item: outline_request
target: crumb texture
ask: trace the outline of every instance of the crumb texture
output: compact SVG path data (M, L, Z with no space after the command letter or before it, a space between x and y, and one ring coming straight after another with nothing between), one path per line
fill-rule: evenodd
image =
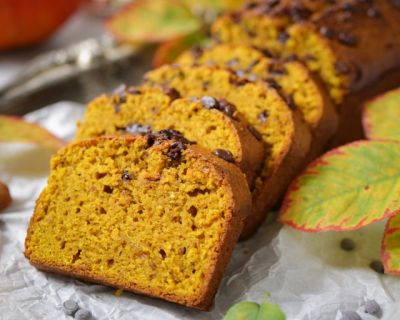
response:
M26 255L33 263L84 275L92 279L104 279L118 287L131 288L159 296L174 296L181 301L194 300L202 295L208 283L220 250L220 241L232 218L233 195L222 175L208 162L197 157L188 149L183 150L179 159L167 157L170 145L164 142L150 147L145 136L126 140L121 138L93 140L75 144L60 151L52 160L52 169L47 186L39 198L30 226L26 243Z

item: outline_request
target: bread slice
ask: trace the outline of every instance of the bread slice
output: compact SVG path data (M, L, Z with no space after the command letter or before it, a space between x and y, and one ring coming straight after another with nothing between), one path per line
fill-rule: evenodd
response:
M335 103L340 104L348 93L359 90L374 82L386 72L400 66L400 12L394 1L381 0L371 1L342 0L338 1L280 1L279 5L270 4L266 1L254 2L246 8L233 13L224 15L216 21L212 27L212 35L218 42L253 45L261 49L266 49L278 56L285 57L296 55L306 63L310 70L318 73L328 89L331 97Z
M236 166L218 158L198 147L188 144L186 139L170 130L166 130L157 135L104 137L81 141L63 148L53 157L47 186L38 199L35 210L30 222L25 244L25 255L33 265L40 269L163 299L206 311L210 307L231 254L242 228L244 218L251 208L251 198L245 177Z
M243 78L240 78L230 71L216 67L200 66L186 66L172 65L159 68L149 72L145 76L145 86L154 87L172 87L179 91L182 96L198 96L209 95L225 99L235 105L265 143L266 148L264 165L253 189L253 211L246 221L242 238L246 238L253 234L264 219L271 208L284 193L288 184L303 165L310 146L311 134L299 115L291 110L275 89L262 82L251 82Z
M177 63L186 65L201 64L214 65L229 68L233 70L238 74L245 77L250 80L257 79L261 79L275 85L289 103L300 112L304 121L309 127L313 136L310 158L318 156L325 148L328 142L335 132L337 128L338 118L335 108L327 92L318 79L300 62L295 60L281 61L272 58L266 53L249 46L242 45L221 44L203 48L195 48L184 53L177 59Z
M248 124L232 104L209 97L204 97L197 99L181 99L177 91L170 88L164 92L156 89L135 88L131 87L120 91L110 96L104 95L89 103L83 122L78 124L77 140L105 135L135 133L152 130L174 129L180 132L188 139L197 143L207 149L237 164L247 176L249 185L252 185L264 159L264 144L255 138L248 128Z

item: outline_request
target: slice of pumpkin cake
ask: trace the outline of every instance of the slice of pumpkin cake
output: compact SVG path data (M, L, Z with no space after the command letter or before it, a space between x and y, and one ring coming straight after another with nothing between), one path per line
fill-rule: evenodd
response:
M211 305L233 249L240 234L245 216L251 208L251 198L245 177L237 167L188 142L182 136L171 130L165 130L157 134L129 136L103 137L80 141L62 149L52 158L50 175L47 186L41 194L30 222L25 244L25 254L32 264L40 269L163 299L206 311Z
M231 69L241 76L245 76L248 80L260 79L264 80L274 85L279 90L290 104L299 111L307 125L309 126L313 135L310 158L313 158L321 153L329 140L336 131L338 119L335 108L328 94L323 86L317 78L300 62L296 60L281 61L274 59L267 53L256 49L250 46L223 44L217 44L204 48L197 47L185 52L177 59L177 63L186 65L201 64L214 65Z
M246 221L242 237L246 238L253 234L264 219L273 205L278 201L285 191L288 184L303 165L310 146L311 135L309 130L297 112L291 110L276 90L261 81L251 82L244 78L239 77L228 70L216 67L202 66L191 66L167 65L149 72L145 76L144 86L153 87L172 87L179 91L182 96L199 96L208 95L222 98L235 105L238 110L252 126L254 133L260 137L265 144L265 158L262 170L253 189L253 211Z
M103 95L89 103L83 121L78 124L77 140L105 135L110 135L132 133L139 133L151 130L173 129L179 131L188 139L196 143L228 161L236 163L247 176L249 185L253 184L254 180L260 169L264 159L264 144L256 138L241 114L237 111L234 105L224 100L218 100L209 96L188 99L180 98L178 92L173 89L164 90L139 88L123 88L112 95Z

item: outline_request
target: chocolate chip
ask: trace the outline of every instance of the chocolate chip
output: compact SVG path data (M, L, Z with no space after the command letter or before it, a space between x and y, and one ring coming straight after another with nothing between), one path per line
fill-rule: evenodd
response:
M170 88L164 88L164 91L163 89L164 94L170 97L171 101L173 101L180 98L181 96L180 94L176 89L172 88L168 87Z
M226 66L229 67L233 67L239 63L239 59L237 58L233 58L231 59L226 62Z
M335 36L335 34L334 30L326 26L321 26L319 30L319 33L325 37L331 39Z
M266 122L268 117L268 113L267 110L264 110L260 112L258 116L258 118L259 122L264 123Z
M240 12L232 12L231 14L230 12L230 17L232 21L236 24L239 24L240 23L242 18Z
M271 78L267 78L266 80L265 78L265 81L269 86L278 91L280 91L282 88L277 82L276 80Z
M78 310L75 314L74 318L78 320L89 320L91 318L91 314L90 311L82 309L80 310Z
M283 44L287 42L286 41L290 38L289 34L285 31L281 31L280 33L279 31L278 37L278 41Z
M127 88L126 91L128 93L134 95L141 94L141 90L139 88L132 86L131 86Z
M127 88L125 84L122 84L120 85L112 91L113 95L122 96L126 95L125 94L125 92Z
M338 36L338 40L343 44L347 45L348 46L355 46L357 43L357 38L348 34L344 32L340 32Z
M186 148L185 144L181 141L176 141L171 144L168 150L167 155L170 159L175 161L180 159L182 154L182 151L186 149Z
M217 108L218 104L218 101L214 98L210 96L205 96L201 98L200 101L203 106L208 109Z
M259 49L259 51L261 51L264 56L268 58L272 58L273 56L273 55L269 50L264 48L265 49Z
M202 55L204 51L200 46L194 46L191 50L190 52L193 58L196 59L200 58Z
M348 238L345 238L341 240L340 245L341 249L343 249L345 251L351 251L355 249L355 244L353 240Z
M71 316L75 314L75 313L79 308L78 304L74 301L70 299L68 300L67 300L63 303L64 313Z
M252 74L251 73L248 77L249 80L253 82L258 80L258 77L256 75Z
M132 180L132 177L127 170L124 170L121 178L123 181L128 181Z
M257 140L261 141L262 139L262 135L258 132L256 128L250 125L247 126L248 129L253 135Z
M379 17L380 15L379 11L376 9L371 7L367 9L367 16L369 17L376 18L374 17Z
M151 131L151 126L134 123L135 124L128 124L125 129L126 132L130 134L145 134Z
M234 73L239 77L245 77L246 73L242 70L238 70Z
M213 151L213 154L218 157L228 162L234 162L234 158L232 153L230 151L222 149L217 149Z
M236 110L235 106L224 99L221 99L219 102L219 109L225 113L227 115L232 118L234 118L234 113L235 115Z
M342 320L362 320L362 319L359 314L354 311L345 311L343 312L342 313Z
M384 274L384 268L382 262L378 260L375 260L371 262L369 266L371 269L380 274Z
M352 4L348 2L347 2L342 5L342 9L346 11L354 11L355 8L354 8L353 4Z
M337 60L335 64L335 69L338 74L346 74L350 72L350 69L346 63L340 60Z
M291 8L290 13L289 13L293 20L296 22L304 20L306 20L311 16L312 12L308 9L304 7L294 6L296 7Z
M277 75L285 75L286 73L286 71L283 65L279 63L273 63L268 67L268 71L270 74Z
M374 300L367 300L364 307L365 308L365 312L372 315L380 317L382 313L382 310L379 304Z

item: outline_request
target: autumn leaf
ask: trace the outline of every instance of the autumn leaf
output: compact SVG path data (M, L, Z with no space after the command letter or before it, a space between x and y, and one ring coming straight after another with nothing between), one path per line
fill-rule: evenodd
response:
M400 127L398 124L398 120L400 117L400 88L388 92L368 102L365 106L363 113L363 126L367 138L373 140L400 140Z
M209 37L208 38L204 32L199 31L195 33L182 37L168 41L160 45L156 52L154 56L153 63L154 67L158 67L164 64L173 63L178 57L182 53L190 48L194 46L200 46L206 44L211 41Z
M106 26L111 33L118 39L125 42L138 43L153 43L165 41L186 35L194 32L200 29L202 25L202 21L181 1L177 0L138 0L123 7L107 21Z
M333 230L340 231L357 229L387 217L390 217L400 212L400 166L397 161L400 157L400 143L387 141L357 141L330 151L309 165L301 175L293 181L285 198L280 213L280 222L304 231L315 232Z
M400 214L389 219L386 226L383 239L382 246L382 260L384 265L385 273L392 274L400 275Z
M50 149L57 149L64 145L64 142L53 135L45 129L35 124L26 122L22 118L0 115L0 142L19 142L34 143Z

